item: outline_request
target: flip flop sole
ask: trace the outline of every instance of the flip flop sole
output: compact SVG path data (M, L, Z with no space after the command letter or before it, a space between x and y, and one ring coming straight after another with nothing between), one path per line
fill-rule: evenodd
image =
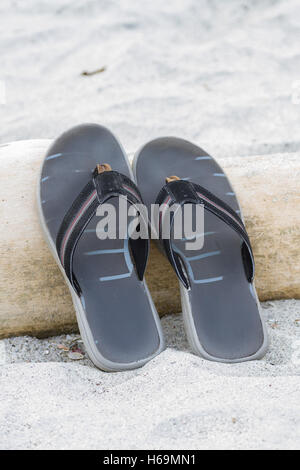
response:
M223 362L239 362L261 358L265 354L268 343L266 331L254 285L247 281L241 254L241 239L230 227L206 210L204 220L204 247L197 251L186 249L185 240L173 240L173 248L180 257L190 280L191 287L188 291L181 285L182 308L187 333L193 350L208 359ZM240 215L240 207L232 186L221 168L213 158L200 148L184 140L170 137L157 139L146 144L136 155L134 161L134 172L144 200L149 210L150 204L155 202L159 190L164 186L166 177L174 175L202 186L221 199Z
M71 293L81 333L89 355L97 367L107 371L125 370L142 366L162 350L164 345L160 321L145 282L139 280L136 274L128 247L128 240L99 240L96 233L99 218L95 215L88 224L77 245L74 253L73 270L82 292L80 298L71 285L57 256L55 242L58 231L65 214L81 190L91 178L91 174L97 163L109 163L112 168L132 178L130 166L125 153L117 140L112 133L102 126L87 124L71 129L56 140L49 150L43 163L38 191L38 203L41 222L48 244L63 274ZM118 209L119 199L113 198L108 201Z

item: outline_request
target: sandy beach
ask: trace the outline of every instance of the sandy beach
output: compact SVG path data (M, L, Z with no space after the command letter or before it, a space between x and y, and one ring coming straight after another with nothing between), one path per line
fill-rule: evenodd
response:
M99 122L114 131L130 154L152 137L174 135L193 141L217 157L233 155L259 155L299 151L300 85L300 20L298 0L253 0L220 2L208 0L140 1L81 1L55 0L47 3L30 0L26 2L2 0L0 7L1 25L0 115L1 119L0 146L15 140L53 138L74 125L84 122ZM133 371L109 374L97 370L87 357L79 335L71 335L41 339L24 337L0 340L0 449L300 449L300 300L267 301L262 305L270 336L270 347L266 357L259 361L231 365L209 362L193 355L188 347L180 315L167 315L162 320L168 348L143 368Z
M162 354L142 368L134 371L109 374L97 370L88 359L78 335L60 336L42 340L27 337L13 338L0 341L0 379L1 383L0 420L1 449L38 449L168 449L299 449L300 437L299 396L300 384L300 301L274 301L262 304L270 338L270 350L264 359L247 363L228 365L206 361L192 354L187 343L181 318L177 315L165 316L162 321L168 347ZM69 353L73 349L81 352L82 359L74 360Z
M0 143L23 139L55 138L64 130L83 122L98 122L112 129L119 137L125 148L134 151L148 140L159 136L176 135L196 142L217 156L225 153L249 154L274 153L289 149L299 149L298 127L300 107L293 103L294 84L299 80L300 59L299 48L299 5L297 0L258 0L215 2L208 0L175 0L163 5L161 1L81 1L57 0L46 3L33 0L11 4L10 0L2 0L0 12L4 18L1 35L1 64L0 79L6 84L6 105L0 107L1 119ZM93 72L103 67L106 71L90 76L82 76L83 72Z

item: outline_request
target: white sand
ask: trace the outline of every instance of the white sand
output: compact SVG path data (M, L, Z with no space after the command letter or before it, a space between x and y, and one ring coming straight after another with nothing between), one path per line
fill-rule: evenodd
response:
M173 0L169 3L158 0L53 0L44 3L37 0L15 1L12 9L11 0L0 0L1 26L1 59L0 80L5 80L7 92L7 105L0 107L1 126L0 143L22 139L53 138L69 127L85 121L102 123L116 132L126 148L135 150L147 140L162 135L176 135L193 140L218 156L232 152L258 155L265 152L277 152L300 148L299 129L300 106L292 103L293 83L300 79L299 29L300 23L299 0L228 0L221 2L209 0ZM84 71L91 71L106 66L105 72L89 77L79 75Z
M17 1L1 0L1 52L0 93L4 82L6 89L6 105L0 104L0 144L20 139L53 138L72 125L86 121L107 125L118 135L126 148L134 150L152 137L173 134L196 142L215 155L250 154L300 150L299 128L300 106L292 102L293 85L300 77L299 33L300 29L299 0L253 0L217 2L210 0L175 0L171 2L130 0L87 0ZM262 361L235 365L224 365L205 361L189 353L179 316L163 318L169 348L141 370L116 374L106 374L93 368L87 357L75 363L52 342L70 344L74 337L64 337L41 340L22 338L0 341L0 448L265 448L300 448L300 321L300 301L283 301L264 305L272 341L269 352ZM105 72L89 77L79 75L82 71L97 69L106 66Z
M263 303L271 340L270 350L264 360L241 364L229 365L209 362L195 356L189 351L180 317L175 315L162 318L168 346L165 352L141 369L129 372L109 374L95 369L86 357L76 363L68 358L67 353L57 348L57 344L71 345L74 340L77 348L83 348L74 335L40 340L29 338L15 338L0 341L0 410L0 447L6 449L16 448L25 449L57 448L132 449L144 448L201 449L241 449L300 449L300 418L299 411L300 389L300 320L300 300Z

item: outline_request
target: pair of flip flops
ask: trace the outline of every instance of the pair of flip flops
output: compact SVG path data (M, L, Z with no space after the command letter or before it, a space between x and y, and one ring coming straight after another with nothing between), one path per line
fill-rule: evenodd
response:
M150 214L152 204L170 208L174 205L181 207L188 203L204 209L204 233L196 233L194 238L203 237L204 246L195 252L187 249L186 240L173 237L162 238L159 225L151 228L157 235L161 247L174 269L180 281L183 315L188 338L194 352L208 359L223 362L237 362L261 358L267 349L267 336L253 282L254 264L250 242L241 217L239 204L227 177L215 160L200 148L184 140L175 138L160 138L148 143L134 156L134 176L127 157L117 138L107 129L96 124L85 124L71 129L56 140L50 148L43 163L38 194L38 204L41 223L50 248L64 276L71 293L81 334L89 356L96 366L107 371L117 371L140 367L165 349L160 321L144 278L149 250L149 238L132 238L129 231L125 237L104 238L99 233L99 208L108 203L118 211L122 202L129 208L144 204Z

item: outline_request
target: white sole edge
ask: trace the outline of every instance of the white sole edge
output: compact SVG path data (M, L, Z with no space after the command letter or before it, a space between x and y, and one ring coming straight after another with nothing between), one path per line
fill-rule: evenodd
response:
M256 353L250 356L232 359L226 359L213 356L206 351L200 342L196 331L187 289L180 283L180 287L182 311L183 320L189 344L196 355L199 355L206 359L211 361L232 364L261 359L266 354L269 343L267 331L265 322L262 316L262 312L255 288L253 283L253 289L255 293L258 308L263 330L264 340L262 345Z

